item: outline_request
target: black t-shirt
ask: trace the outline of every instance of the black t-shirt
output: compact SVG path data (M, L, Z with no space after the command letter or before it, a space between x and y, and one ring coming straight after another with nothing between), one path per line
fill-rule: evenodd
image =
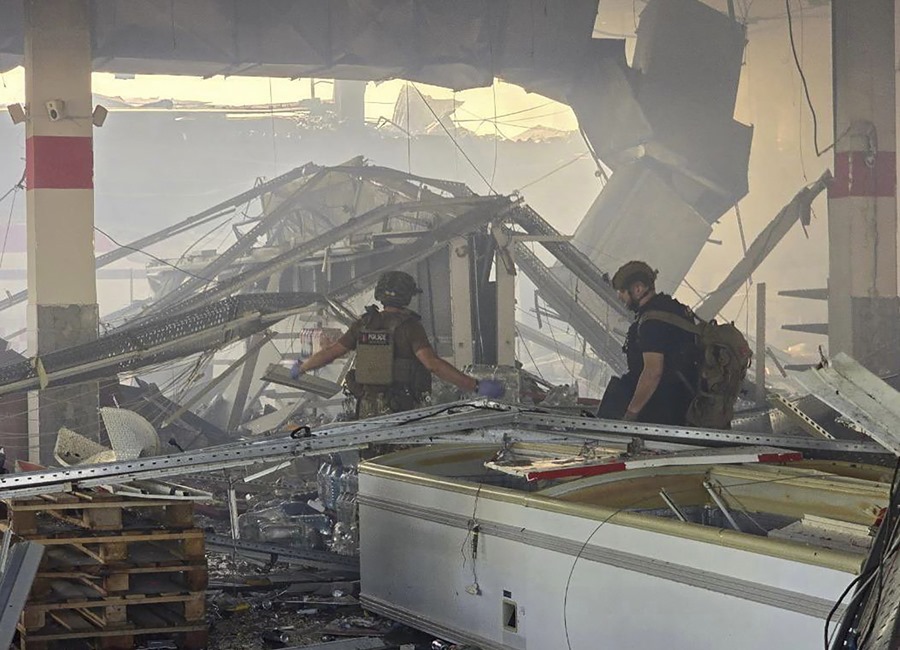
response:
M671 324L650 318L642 319L643 315L650 311L663 311L690 319L690 309L667 294L660 293L656 295L640 308L628 332L625 349L628 365L628 373L636 379L643 369L643 353L655 353L664 354L664 367L663 382L682 382L686 380L690 385L694 384L697 348L694 335ZM684 379L678 376L679 372Z

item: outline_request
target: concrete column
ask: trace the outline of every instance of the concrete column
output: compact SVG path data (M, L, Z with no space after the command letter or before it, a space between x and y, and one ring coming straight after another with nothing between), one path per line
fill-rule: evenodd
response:
M93 238L93 175L90 12L88 0L24 0L26 93L29 115L26 136L28 271L28 354L39 357L53 351L97 339L98 321ZM57 431L64 425L90 436L98 430L98 394L96 381L77 385L48 389L30 394L29 443L31 459L46 462L51 457Z
M834 180L829 190L829 353L846 352L877 374L889 374L900 371L900 335L898 301L896 170L896 130L894 48L894 0L833 0L832 5L832 30L834 105Z

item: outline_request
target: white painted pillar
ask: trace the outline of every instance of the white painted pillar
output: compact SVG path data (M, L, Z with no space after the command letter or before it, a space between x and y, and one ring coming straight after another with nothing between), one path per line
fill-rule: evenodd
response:
M495 254L496 307L497 337L497 364L504 366L514 366L516 359L516 320L515 316L516 296L516 276L514 262L514 246L510 244Z
M471 287L471 252L467 238L460 237L452 239L449 245L449 259L450 289L453 353L452 363L458 368L462 368L473 363L474 358L473 343Z
M56 350L98 338L98 320L93 239L93 173L90 10L88 0L24 0L26 100L29 114L26 135L28 270L28 354L39 357ZM82 384L30 393L29 458L48 461L60 426L65 425L89 435L99 429L97 382Z
M898 324L897 207L896 130L894 48L895 0L832 0L834 102L834 180L829 190L829 354L845 351L878 375L900 372L900 328Z

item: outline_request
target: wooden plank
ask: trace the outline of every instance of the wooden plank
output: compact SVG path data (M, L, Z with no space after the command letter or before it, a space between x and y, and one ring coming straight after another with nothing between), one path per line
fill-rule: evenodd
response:
M153 508L175 506L193 505L193 503L182 500L149 500L145 499L125 500L119 496L118 500L67 501L61 502L32 499L20 501L16 500L2 500L12 510L21 512L36 511L89 509L107 508L115 506L125 509L140 508ZM55 495L42 495L46 497Z
M123 542L130 543L141 541L188 540L193 542L199 540L202 544L205 532L201 529L190 529L185 531L169 532L164 530L141 532L124 531L118 535L87 535L63 537L57 537L53 535L45 535L27 536L28 541L36 541L46 545L78 545ZM6 530L9 526L7 522L0 522L0 530Z
M47 634L28 634L28 643L34 642L75 639L108 638L123 636L123 630L97 630L92 632L77 632L63 631ZM207 632L206 624L201 625L186 623L182 625L153 628L136 628L127 630L127 636L139 636L157 634L200 632Z
M84 632L97 630L92 624L74 611L59 611L50 613L51 618L68 630L74 632Z
M198 594L184 593L175 595L164 595L158 596L137 594L139 595L112 596L102 600L96 600L84 599L65 602L47 603L33 603L28 605L27 611L42 611L46 612L58 610L86 608L153 604L160 603L191 602L193 607L198 599ZM202 592L199 596L206 597Z

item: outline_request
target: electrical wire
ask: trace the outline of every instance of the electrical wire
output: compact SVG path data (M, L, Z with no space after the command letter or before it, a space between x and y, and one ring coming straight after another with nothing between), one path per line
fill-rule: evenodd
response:
M218 283L218 280L204 277L182 268L150 253L145 250L120 243L110 235L95 225L93 229L107 238L117 246L140 253L162 264L180 272L204 281L211 283Z
M567 609L568 596L575 569L585 550L601 528L622 512L636 508L642 503L655 501L659 497L655 494L644 496L617 509L599 522L581 546L573 561L565 584L563 600L563 622L567 648L573 650L568 630ZM794 480L795 476L782 476L771 479L762 479L731 484L730 488L776 483ZM827 626L843 599L849 592L853 585L866 578L862 576L857 576L840 597L833 607L826 622ZM692 494L695 490L694 486L680 489L668 490L669 496L676 496L680 494ZM823 474L806 477L810 479L828 480L832 478L830 474ZM525 412L542 412L537 409L526 409ZM898 547L896 545L891 552L896 552ZM826 650L828 649L826 630Z
M445 133L481 179L489 189L491 193L496 195L497 193L492 185L463 149L457 140L438 116L427 100L424 95L415 84L412 84L414 88L432 115Z
M496 86L496 78L493 78L491 89L492 90L493 110L494 118L493 125L494 131L493 146L493 161L490 184L494 185L498 161L498 152L499 144L498 140L499 130L497 124L497 109Z
M887 557L886 555L890 541L895 533L900 520L895 521L892 525L893 512L897 504L894 502L897 494L897 480L900 473L900 457L898 457L895 466L891 484L890 500L882 524L888 532L879 557L878 567L878 588L870 622L865 633L861 635L859 647L865 647L869 637L874 630L878 612L882 604L883 588L883 573L880 569L884 567Z
M801 81L807 105L811 114L813 126L813 143L816 156L820 157L835 146L833 144L820 151L818 141L818 117L812 102L806 77L800 61L794 37L793 26L793 20L791 6L791 0L785 0L785 6L788 25L789 38L793 59Z
M570 160L564 163L535 179L519 187L517 191L521 191L538 183L546 179L569 166L590 155L588 152L584 152L579 154Z
M271 136L273 160L273 178L278 176L277 146L276 137L276 126L272 84L272 78L268 77L269 104L271 128L272 131Z
M546 381L540 368L536 362L533 356L527 343L519 332L518 328L516 328L517 340L521 342L530 360L535 369L542 380Z
M405 95L406 117L406 126L405 133L407 137L407 170L411 175L411 134L410 130L411 126L410 103L409 98L409 81L405 85Z
M7 249L8 240L18 192L24 181L24 171L22 178L12 189L13 190L3 242L2 249L0 252L0 267L2 267L3 260ZM3 198L9 195L8 191Z

